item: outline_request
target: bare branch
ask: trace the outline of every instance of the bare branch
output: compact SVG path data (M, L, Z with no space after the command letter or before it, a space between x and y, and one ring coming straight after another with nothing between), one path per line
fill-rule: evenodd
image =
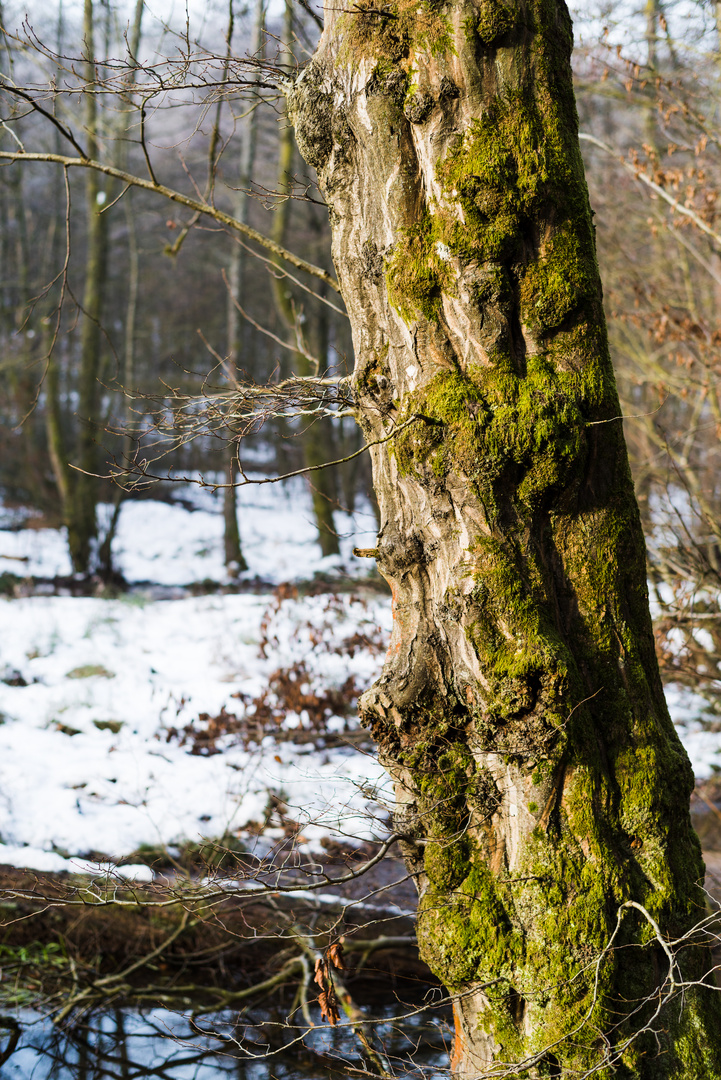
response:
M718 244L721 245L721 235L709 226L697 213L674 198L660 185L655 182L650 176L636 165L629 162L616 150L608 144L590 134L581 132L578 138L596 146L617 160L623 167L628 172L647 186L679 214L686 217Z
M340 284L326 271L297 256L266 236L209 203L194 199L164 185L143 179L113 166L85 157L73 158L51 153L24 153L9 151L1 151L0 159L12 162L49 162L59 164L66 168L89 168L123 181L128 185L152 191L199 214L209 216L232 230L246 236L254 242L270 251L276 256L325 283L336 292L340 292Z

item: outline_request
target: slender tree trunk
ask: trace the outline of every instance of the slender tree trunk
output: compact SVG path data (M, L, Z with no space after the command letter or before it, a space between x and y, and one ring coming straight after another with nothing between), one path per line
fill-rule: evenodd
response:
M340 549L333 518L333 507L337 502L336 484L331 470L321 470L312 474L311 495L319 542L323 556L338 554ZM305 466L315 467L336 457L331 450L333 433L327 429L322 430L318 423L309 423L301 436ZM287 122L280 132L278 172L278 190L291 196L295 142L292 126ZM297 333L297 320L288 280L280 274L274 281L276 304L279 312L291 333ZM288 197L278 205L275 212L272 235L277 244L286 245L292 199ZM283 38L286 45L285 62L290 66L293 61L291 45L293 38L293 0L286 0ZM307 336L318 349L327 349L327 327L317 326ZM295 354L293 362L295 374L303 376L311 373L308 359L300 351ZM311 352L323 364L326 352ZM326 317L323 311L319 316L321 320Z
M65 516L70 500L72 478L68 462L64 435L62 411L60 403L60 369L52 337L55 325L48 323L45 338L45 346L47 355L45 381L45 427L49 458L62 508Z
M418 934L422 955L456 997L455 1076L583 1076L607 1054L619 1056L617 1076L647 1080L721 1077L721 1025L714 992L692 991L651 1021L666 959L641 911L626 910L616 949L596 964L615 929L618 907L630 899L644 906L671 938L688 930L704 913L703 865L687 809L694 778L665 706L655 655L646 590L644 540L633 493L607 340L571 78L572 26L563 0L458 0L441 7L429 0L397 0L393 7L327 5L324 37L287 98L300 150L317 171L333 224L333 255L353 328L360 424L370 441L397 435L371 451L381 517L377 564L393 590L394 630L382 679L361 698L361 711L396 782L399 827L420 894ZM689 949L681 960L688 978L698 976L710 961L703 949ZM654 1032L623 1044L648 1021Z
M57 325L54 307L57 302L57 289L52 289L49 295L47 313L44 322L44 351L46 358L44 419L49 458L59 497L63 518L67 522L69 514L71 488L73 480L69 466L61 403L60 383L61 375L57 352L58 343L55 339ZM62 177L56 173L52 179L53 216L55 223L49 238L47 257L47 271L52 279L58 271L62 214ZM58 6L56 42L57 56L63 56L64 22L62 1ZM61 133L55 130L55 153L61 153ZM56 84L60 85L61 77L59 70L56 74Z
M248 566L242 552L238 517L237 494L235 484L237 477L237 444L229 438L224 449L226 486L223 493L224 535L224 558L225 566L236 573L246 570ZM238 361L242 352L241 346L243 329L236 303L240 301L244 263L242 246L238 245L232 253L228 283L227 321L228 331L228 349L225 367L229 384L233 385L237 381Z
M658 62L657 52L660 10L659 0L646 0L646 30L647 64L650 76L649 92L650 100L645 110L644 123L646 144L653 151L657 152L657 95L654 84L654 78L657 72Z
M11 313L12 307L9 275L7 269L10 265L9 204L8 178L5 174L0 181L0 268L0 305L0 344L5 352L7 348L7 340L12 332L12 320ZM5 130L0 130L0 149L5 150L9 138ZM7 60L5 54L0 54L0 74L6 75ZM5 25L4 6L0 0L0 25ZM0 97L0 103L4 109L8 100L4 92Z
M235 381L239 365L242 361L244 328L238 307L241 300L245 265L245 248L236 242L232 253L229 271L227 314L227 377L231 384ZM249 191L254 172L257 142L257 126L258 110L254 109L247 119L241 145L239 176L239 189L236 196L235 217L245 224L249 223L250 200ZM237 492L234 486L224 488L224 544L225 566L237 568L238 572L248 569L242 552L237 509ZM261 58L264 53L265 21L265 0L256 0L254 28L251 55ZM229 439L226 448L226 480L232 486L237 478L236 443Z
M338 501L337 478L333 471L327 469L313 472L309 479L311 498L322 556L337 555L340 550L338 535L335 528L333 510ZM309 421L306 417L302 440L305 467L316 467L339 457L334 431L326 421ZM311 315L306 339L310 355L317 359L324 368L328 353L328 309L319 304L318 309ZM301 376L324 374L323 370L318 371L313 363L299 352L295 359L295 372Z
M102 210L108 201L106 188L101 187L98 173L88 169L85 176L85 193L88 230L78 384L78 432L76 454L78 472L72 487L67 520L69 548L74 571L86 574L92 565L93 544L97 534L96 506L97 502L97 418L99 406L99 386L102 308L107 274L107 231L108 219ZM84 73L86 86L85 103L85 128L87 152L90 157L97 157L98 118L95 78L93 0L85 0L83 30L86 58Z
M54 287L47 298L46 314L43 323L43 352L45 356L45 438L64 520L67 524L70 514L71 493L75 475L70 468L66 425L60 397L60 366L58 358L58 342L56 338L58 316L56 306L58 302L57 287ZM55 175L52 180L53 188L53 217L55 222L47 247L47 272L53 279L60 265L60 235L64 235L63 222L63 176ZM59 2L57 10L56 52L59 57L64 55L65 22L63 4ZM62 135L55 131L55 153L62 153ZM58 70L56 74L56 84L62 83L62 73Z
M135 345L140 273L138 240L132 190L127 190L123 202L128 238L128 289L125 328L125 344L123 362L123 387L125 394L123 417L128 432L123 439L122 455L127 462L131 461L136 448L135 437L130 433L132 417L132 394L135 384ZM98 550L98 565L101 575L108 581L113 575L112 549L120 518L125 493L122 487L116 487L113 498L113 512ZM133 21L128 39L129 61L132 65L129 90L123 96L133 118L138 116L133 104L132 90L135 84L142 29L142 22L145 0L136 0ZM117 132L115 144L116 165L123 170L127 167L127 153L128 143L124 137L131 126L129 122L125 124L126 132Z

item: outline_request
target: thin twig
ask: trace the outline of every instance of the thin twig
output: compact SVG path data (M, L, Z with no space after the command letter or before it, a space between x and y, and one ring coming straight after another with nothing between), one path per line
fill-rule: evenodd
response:
M73 158L51 153L22 153L14 151L0 151L0 159L15 162L42 162L59 164L66 168L89 168L123 181L129 185L155 192L202 215L207 215L232 230L241 233L295 267L324 282L336 292L340 292L340 285L327 271L299 257L269 238L211 204L192 198L162 184L136 176L113 166L85 157Z

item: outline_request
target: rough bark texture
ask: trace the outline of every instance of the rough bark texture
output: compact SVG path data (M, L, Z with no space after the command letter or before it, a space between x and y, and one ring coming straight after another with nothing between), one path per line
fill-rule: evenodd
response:
M382 515L377 561L393 592L395 627L383 675L360 703L398 787L398 821L420 892L419 938L425 960L458 997L455 1072L460 1077L491 1075L583 1076L603 1055L603 1037L617 1047L648 1018L638 1001L654 991L663 972L663 957L655 946L616 951L601 965L594 1009L594 961L611 937L620 903L636 899L675 937L704 915L703 860L687 814L692 772L668 715L656 664L646 590L644 542L630 477L604 321L592 223L579 148L570 67L572 26L563 0L453 0L396 0L391 6L371 1L353 10L329 3L321 45L288 97L301 153L316 169L330 209L335 263L353 327L360 423L368 440L380 439L416 416L398 437L373 450L374 480ZM721 1077L721 1053L716 994L693 992L664 1015L658 1038L643 1036L630 1044L614 1077ZM620 941L649 942L649 924L629 914ZM698 974L708 960L702 951L688 951L687 973ZM498 1069L537 1056L531 1069Z

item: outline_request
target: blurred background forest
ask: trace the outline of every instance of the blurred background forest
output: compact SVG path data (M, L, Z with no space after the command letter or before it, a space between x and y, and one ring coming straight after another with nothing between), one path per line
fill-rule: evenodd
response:
M5 508L36 512L33 522L66 527L73 570L87 580L122 583L113 564L113 538L127 500L182 498L172 483L139 484L137 462L164 455L147 470L158 477L191 477L228 485L238 480L235 432L204 423L176 427L178 401L223 391L235 381L276 382L290 374L344 377L353 368L353 349L340 298L323 283L288 266L215 220L101 173L39 161L5 161L0 168L0 483ZM721 227L716 210L721 182L721 4L648 0L644 7L612 3L575 10L578 107L615 365L647 543L659 653L667 679L694 687L720 713L721 615L720 349ZM166 12L119 0L90 0L31 8L4 0L0 16L5 32L0 59L0 151L77 155L66 134L70 129L93 158L211 204L331 273L329 224L312 174L297 152L279 88L282 78L309 59L323 23L320 11L301 0L270 6L226 0ZM363 444L351 416L250 424L239 459L269 476L349 456ZM372 499L368 458L362 454L339 466L311 473L312 504L323 556L338 552L333 512ZM225 563L231 579L245 569L234 488L224 487ZM137 466L118 486L88 476L134 460Z

